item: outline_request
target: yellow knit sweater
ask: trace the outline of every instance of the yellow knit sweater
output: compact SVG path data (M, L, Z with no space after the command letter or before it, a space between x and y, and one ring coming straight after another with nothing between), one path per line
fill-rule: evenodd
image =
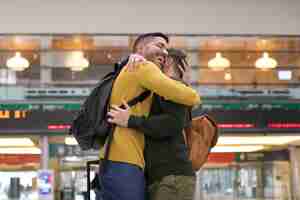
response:
M142 93L146 89L150 90L159 95L174 102L190 106L193 106L200 103L200 98L196 91L191 88L184 85L165 76L157 66L151 62L146 61L140 64L130 71L125 66L119 75L114 84L111 97L111 105L121 105L123 100L127 102ZM113 139L110 150L109 160L128 163L136 165L144 169L145 164L143 155L144 147L144 136L136 130L117 126L115 130ZM152 99L152 95L141 103L139 103L131 108L131 113L137 116L147 116L150 110ZM100 152L100 157L103 158L103 148Z

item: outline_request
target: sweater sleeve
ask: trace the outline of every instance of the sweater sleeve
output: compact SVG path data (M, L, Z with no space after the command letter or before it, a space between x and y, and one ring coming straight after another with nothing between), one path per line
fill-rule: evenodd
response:
M200 98L197 92L193 89L177 81L173 80L162 73L160 69L152 62L144 62L139 65L136 75L136 80L145 88L152 91L160 96L164 97L167 100L173 101L177 103L182 104L189 106L193 106L199 104L200 104Z
M131 128L136 129L140 131L145 135L156 139L160 139L182 132L184 126L186 110L185 106L168 101L161 100L160 105L163 113L155 115L150 115L148 118L144 117L130 116L128 123L128 127Z

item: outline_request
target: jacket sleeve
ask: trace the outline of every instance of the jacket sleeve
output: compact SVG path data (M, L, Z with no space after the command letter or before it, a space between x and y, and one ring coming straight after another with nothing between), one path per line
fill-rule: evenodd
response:
M186 110L185 106L168 101L162 100L160 104L161 110L162 110L161 114L155 115L151 115L148 117L140 117L131 115L128 122L128 127L139 130L141 132L145 135L156 139L160 139L177 134L182 132L184 126L185 120Z
M147 61L139 64L136 76L137 81L141 84L141 86L147 89L152 91L160 96L164 97L167 100L173 101L177 103L182 104L189 106L193 106L199 104L200 104L200 98L197 92L193 89L177 81L173 80L162 73L160 69L153 63Z

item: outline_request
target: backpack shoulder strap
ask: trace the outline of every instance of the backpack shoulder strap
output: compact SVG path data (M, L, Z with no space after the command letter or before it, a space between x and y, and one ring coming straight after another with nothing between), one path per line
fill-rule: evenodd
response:
M112 126L108 135L107 142L107 144L104 155L104 162L102 164L103 167L101 168L104 169L105 167L106 161L108 160L111 144L113 137L113 135L116 125L112 125ZM128 103L129 106L133 106L138 103L144 101L149 95L150 97L151 92L150 90L146 90L138 96L130 100ZM121 108L124 108L124 105L122 105Z
M147 90L145 91L138 96L132 99L128 102L128 104L130 107L135 105L140 102L144 101L146 98L150 96L151 92L150 90Z

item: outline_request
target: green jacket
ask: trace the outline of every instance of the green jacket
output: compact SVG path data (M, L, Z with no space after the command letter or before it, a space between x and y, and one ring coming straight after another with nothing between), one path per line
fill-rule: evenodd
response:
M179 175L194 176L191 163L188 158L187 149L184 142L184 138L182 132L187 120L187 108L186 106L168 101L157 95L154 95L151 109L148 117L143 117L131 116L128 123L128 127L131 128L137 129L145 135L145 149L144 153L146 164L146 172L148 184L151 184L155 181L159 181L164 177L170 175Z

